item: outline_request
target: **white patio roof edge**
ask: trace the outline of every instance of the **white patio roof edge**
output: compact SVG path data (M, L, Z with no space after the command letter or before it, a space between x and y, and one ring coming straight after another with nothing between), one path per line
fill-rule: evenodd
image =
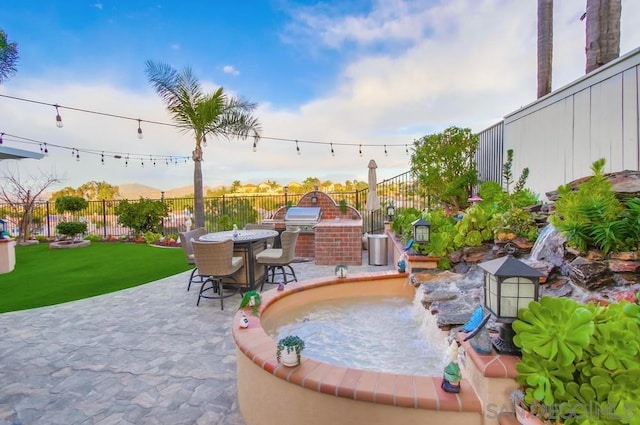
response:
M0 160L13 159L40 159L44 157L44 154L36 152L29 151L5 146L0 146Z

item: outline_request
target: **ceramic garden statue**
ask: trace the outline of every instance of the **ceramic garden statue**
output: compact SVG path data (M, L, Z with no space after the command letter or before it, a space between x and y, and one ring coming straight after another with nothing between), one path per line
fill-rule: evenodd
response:
M458 364L458 345L455 340L451 342L447 351L447 356L449 359L449 363L444 367L443 379L441 387L444 391L451 393L460 393L460 383L461 377L460 368Z

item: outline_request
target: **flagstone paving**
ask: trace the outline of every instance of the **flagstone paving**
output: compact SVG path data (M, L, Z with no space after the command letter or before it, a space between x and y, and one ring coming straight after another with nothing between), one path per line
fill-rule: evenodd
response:
M225 310L221 312L218 300L205 300L196 308L197 290L185 291L189 271L159 281L110 294L59 305L24 311L0 314L0 425L65 424L127 425L162 424L198 424L244 425L237 403L235 375L236 371L235 346L231 336L230 323L240 301L240 295L225 299ZM316 266L312 261L292 264L300 280L333 275L334 266ZM349 273L390 270L393 266L368 266L366 250L361 267L349 266Z

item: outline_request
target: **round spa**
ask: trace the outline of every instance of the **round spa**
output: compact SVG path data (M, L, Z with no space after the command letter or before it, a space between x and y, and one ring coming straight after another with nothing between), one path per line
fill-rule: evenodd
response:
M415 288L409 283L407 275L389 271L346 278L326 278L288 284L284 291L271 290L264 293L259 317L252 315L250 310L244 311L249 319L249 328L240 327L241 312L236 313L233 323L233 334L237 347L237 380L239 407L247 425L326 424L384 424L423 425L428 423L449 424L482 424L480 401L469 383L463 378L461 392L455 395L441 390L442 372L432 373L436 368L401 370L397 372L370 362L363 364L338 361L326 356L303 352L300 366L291 368L278 364L276 357L277 336L273 336L289 316L304 312L306 307L324 303L349 304L350 300L358 301L364 297L414 300ZM363 314L359 321L389 321L394 319ZM403 363L411 364L411 353ZM305 336L306 342L313 336Z

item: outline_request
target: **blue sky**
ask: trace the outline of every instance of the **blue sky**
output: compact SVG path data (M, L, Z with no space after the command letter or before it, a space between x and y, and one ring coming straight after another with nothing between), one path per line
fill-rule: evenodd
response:
M327 145L300 144L302 155L297 155L293 143L264 139L253 154L250 141L211 141L205 150L203 169L205 186L229 185L234 180L257 183L269 179L284 184L311 176L325 180L366 179L368 160L377 160L379 180L399 174L410 166L403 146L424 135L441 131L452 124L479 131L498 122L503 116L536 99L536 1L499 0L402 0L302 1L298 0L208 1L179 1L59 0L8 0L0 3L0 26L19 47L18 74L0 86L0 94L149 120L169 122L164 107L146 80L144 62L149 59L168 63L178 69L190 66L208 91L222 85L227 92L257 101L263 136L334 143L335 158ZM71 148L189 157L193 144L189 136L163 126L144 125L144 140L135 138L136 123L62 109L64 128L55 128L53 108L0 97L0 132ZM102 166L98 155L85 155L75 162L68 150L53 148L44 160L2 161L0 171L19 169L21 174L54 173L65 180L61 186L77 186L89 180L106 180L114 184L138 182L164 190L192 184L192 162L173 167L127 166L110 157ZM553 87L558 88L584 75L584 22L578 21L585 4L584 0L555 1ZM640 2L623 0L621 55L640 46ZM22 144L5 136L7 146L36 150L39 146ZM364 148L360 158L357 144L376 144ZM382 144L390 145L386 156Z

